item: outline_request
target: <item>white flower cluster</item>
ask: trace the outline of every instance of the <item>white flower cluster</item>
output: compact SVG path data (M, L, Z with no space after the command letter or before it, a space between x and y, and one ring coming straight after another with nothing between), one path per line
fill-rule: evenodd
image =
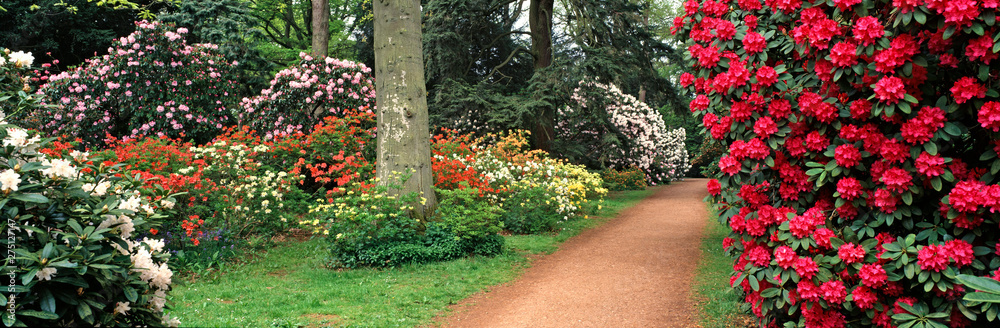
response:
M684 133L682 128L680 134L681 138L677 140L677 131L672 135L667 129L660 113L634 97L623 92L617 86L582 80L571 98L575 103L559 109L556 127L557 138L572 140L584 139L599 140L616 131L626 139L623 143L626 147L598 142L588 142L593 148L592 153L609 155L609 166L617 170L635 166L646 172L649 183L666 182L683 177L689 165L676 162L682 160L686 161L686 151L684 147ZM595 124L584 119L571 119L581 115L596 100L587 98L586 90L595 91L602 95L607 113L613 129Z
M4 163L15 162L15 167L0 171L0 190L6 194L20 191L25 188L34 188L28 185L46 184L48 188L65 188L81 181L80 188L94 197L116 197L121 201L115 209L129 211L118 215L105 214L97 229L110 228L125 241L127 248L123 248L114 242L110 244L120 252L131 257L132 271L139 274L142 280L149 284L151 297L148 305L158 312L162 312L173 274L165 260L157 264L157 259L164 250L164 241L147 239L137 242L132 238L136 228L132 217L143 216L147 219L155 214L153 208L139 195L138 191L132 190L120 182L113 182L94 174L82 174L79 167L89 160L89 154L77 151L71 152L69 158L54 158L37 151L41 144L41 136L29 137L26 130L15 127L5 129L6 133L2 140L4 156L0 158ZM38 269L34 276L39 280L48 281L60 275L59 268L47 266ZM115 313L126 314L131 308L127 302L116 304ZM180 325L176 318L163 317L163 322L175 326ZM38 169L21 171L27 163L38 163ZM0 124L7 124L4 114L0 111ZM66 238L65 243L77 242ZM24 229L30 237L31 230ZM20 231L16 226L11 228Z
M542 187L548 192L547 199L539 200L555 206L556 212L562 214L567 218L579 214L580 206L588 201L588 191L592 191L596 195L600 196L606 194L607 190L602 187L602 182L598 174L591 173L581 166L563 163L550 159L539 161L528 160L521 164L514 163L500 159L489 150L484 150L478 154L471 166L481 175L486 178L491 187L498 190L507 190L507 193L495 194L488 195L492 200L500 204L506 200L506 196L518 190L537 187Z
M8 62L9 62L16 67L23 68L29 68L33 63L35 59L31 53L27 53L23 51L18 51L9 54L9 60L0 55L0 66L4 66Z
M228 143L224 141L218 141L209 146L189 148L195 158L204 159L208 166L203 169L203 174L219 177L219 181L222 185L231 189L233 193L232 197L244 199L241 205L235 205L227 209L225 214L229 217L238 218L259 217L263 215L277 214L274 208L284 208L283 200L285 192L301 177L290 175L284 171L278 172L268 170L260 171L261 162L252 160L253 153L267 152L268 146L261 145L251 148L241 143ZM195 170L192 166L178 171L182 174L187 174Z

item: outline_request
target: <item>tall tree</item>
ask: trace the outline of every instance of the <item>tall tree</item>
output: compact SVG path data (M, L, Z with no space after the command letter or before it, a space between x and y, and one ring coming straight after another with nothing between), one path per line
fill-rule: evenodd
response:
M249 2L260 22L260 26L269 42L263 43L261 49L269 59L281 65L298 60L298 54L303 51L312 52L308 49L323 49L322 45L317 47L312 45L314 31L328 31L327 56L350 60L355 41L349 38L361 24L363 12L356 10L366 5L369 0L324 0L327 11L313 11L313 1L283 0L250 0ZM314 13L327 14L327 28L313 28Z
M311 50L312 55L318 57L324 57L328 55L329 42L330 38L329 23L330 15L329 0L312 0L312 35Z
M396 178L395 173L412 174L403 184L402 193L419 192L425 201L415 205L414 215L419 219L430 216L436 207L437 201L433 188L428 115L422 49L420 0L379 0L374 5L375 72L377 96L377 160L376 175L383 184Z
M529 7L529 28L531 32L532 54L534 58L534 67L536 72L543 70L552 65L552 23L554 0L531 0ZM538 116L532 131L533 144L535 148L551 152L551 143L555 136L554 130L555 114L555 109L550 106L540 106ZM537 92L534 100L539 100L542 96ZM543 92L545 90L537 90Z

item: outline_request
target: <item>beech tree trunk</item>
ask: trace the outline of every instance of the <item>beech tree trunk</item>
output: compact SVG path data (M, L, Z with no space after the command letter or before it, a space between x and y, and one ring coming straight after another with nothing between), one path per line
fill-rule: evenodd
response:
M328 55L329 41L329 23L330 15L329 0L312 0L311 21L312 31L311 44L312 50L311 52L314 57L324 57Z
M531 0L529 7L529 28L531 33L532 51L535 72L548 67L552 65L552 15L554 0ZM532 137L535 148L547 151L551 151L551 144L554 137L555 110L551 108L545 108L537 116L538 120L532 130Z
M377 100L377 145L378 149L376 175L383 185L398 178L393 172L412 174L399 193L419 192L426 201L414 205L414 214L416 218L422 219L431 215L438 204L434 191L431 161L429 123L425 84L421 31L420 0L373 0L374 18L374 29L375 73Z

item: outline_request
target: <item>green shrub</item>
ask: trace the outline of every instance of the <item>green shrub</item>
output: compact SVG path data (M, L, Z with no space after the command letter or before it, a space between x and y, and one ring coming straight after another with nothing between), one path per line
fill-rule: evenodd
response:
M241 103L242 109L233 112L239 119L240 125L248 126L257 132L269 138L280 134L307 133L326 116L344 116L346 112L375 113L375 85L371 69L362 64L327 57L318 59L301 52L299 62L277 73L270 83L270 87L261 91L260 95L250 98L244 98Z
M612 191L639 190L645 189L648 185L645 180L644 172L635 166L623 170L607 169L600 172L602 180L604 181L604 187Z
M332 267L342 267L349 268L369 266L383 266L397 264L384 262L385 258L377 254L389 251L393 245L413 243L419 240L418 233L423 224L409 216L410 204L419 197L414 192L400 197L390 196L388 192L390 188L395 189L402 188L396 184L391 186L377 186L367 190L353 188L330 203L316 206L309 212L318 214L318 218L313 220L312 224L318 224L321 220L330 225L325 232L329 235L331 256L329 263ZM398 259L411 257L397 255L389 257Z
M10 49L0 48L0 106L4 111L9 121L16 124L31 118L25 115L44 106L40 104L42 97L32 93L32 89L29 84L30 76L29 70L34 60L33 54L20 51L11 53Z
M498 233L502 229L503 223L499 220L504 211L499 207L491 204L480 198L480 189L472 188L451 190L438 189L439 203L435 218L451 228L456 237L466 239L474 239L481 238Z
M32 115L38 117L41 130L80 137L89 145L102 144L107 133L117 137L165 136L190 140L202 143L207 142L220 133L223 128L235 123L230 111L237 107L242 96L236 93L242 80L241 64L222 55L215 44L187 44L185 27L174 29L173 25L142 21L138 22L136 32L113 42L109 55L92 58L79 68L47 77L48 83L39 89L59 108L35 111Z
M331 257L328 262L331 267L345 268L368 267L388 267L411 263L420 263L449 260L472 254L490 256L500 254L503 250L504 239L496 234L500 229L499 217L502 212L499 208L477 200L478 192L473 189L443 193L441 205L435 222L425 223L410 217L411 204L420 198L415 192L398 197L389 195L389 191L400 188L398 184L370 187L363 183L352 186L350 190L326 204L315 206L310 212L314 217L303 222L317 227L329 236Z
M536 234L555 230L563 215L557 212L556 204L542 202L552 197L546 187L536 186L515 190L505 201L505 212L502 216L502 221L505 229L518 234ZM644 175L640 172L639 179L644 182Z
M38 327L73 325L86 326L149 326L178 325L178 321L162 316L173 273L168 266L162 240L146 238L140 241L137 235L154 227L154 221L162 217L158 212L160 204L152 204L136 190L143 184L127 174L118 175L120 167L89 164L101 161L78 151L64 158L47 154L50 139L42 140L39 136L29 137L27 131L0 121L0 139L4 140L0 153L0 213L3 217L0 227L9 237L2 239L8 255L5 271L11 282L0 299L9 311L3 315L3 325Z

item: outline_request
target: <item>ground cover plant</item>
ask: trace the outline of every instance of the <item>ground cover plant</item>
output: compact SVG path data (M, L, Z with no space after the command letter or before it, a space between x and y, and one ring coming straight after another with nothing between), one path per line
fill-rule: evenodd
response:
M700 116L707 132L727 148L717 163L721 173L708 184L722 222L734 231L723 243L734 256L732 285L744 295L745 306L755 314L762 326L849 327L963 327L995 324L1000 306L962 297L974 289L955 280L959 273L1000 279L996 201L1000 160L997 156L998 135L996 75L996 5L987 1L739 1L735 3L691 0L684 3L685 15L676 19L674 29L686 45L692 66L680 81L697 95L689 107Z

